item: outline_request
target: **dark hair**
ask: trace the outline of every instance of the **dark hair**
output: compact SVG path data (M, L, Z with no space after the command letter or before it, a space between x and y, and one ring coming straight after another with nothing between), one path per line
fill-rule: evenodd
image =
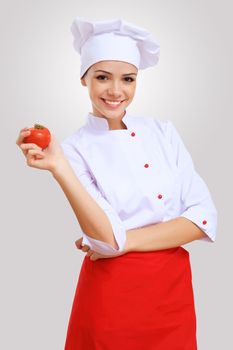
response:
M89 67L83 75L82 75L81 79L83 79L87 73L90 68Z

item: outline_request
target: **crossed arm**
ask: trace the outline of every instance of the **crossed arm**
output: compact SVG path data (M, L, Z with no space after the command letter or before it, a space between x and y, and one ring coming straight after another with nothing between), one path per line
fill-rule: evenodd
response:
M61 187L69 202L79 222L81 229L93 238L111 244L114 248L118 248L110 223L104 211L86 190L77 177L68 162L63 160L61 164L54 169L53 175ZM126 242L124 250L114 257L130 251L151 251L171 248L179 246L204 237L205 233L195 224L190 220L183 217L179 217L168 221L136 229L126 231ZM106 258L111 256L102 255L91 250L86 246L82 251L88 251L89 256L93 255L92 260L102 257ZM77 240L76 245L81 248L81 240Z
M134 251L150 251L166 249L176 247L204 237L205 234L198 226L188 219L183 217L177 217L177 218L170 220L166 222L162 222L157 224L144 227L139 229L135 229L127 231L126 249L127 248Z
M128 230L126 233L126 244L123 252L116 255L109 256L100 254L90 249L90 247L86 245L83 248L81 245L82 239L77 240L76 243L77 248L82 249L84 253L85 251L89 257L90 255L91 260L96 260L100 258L106 258L119 256L131 251L136 251L140 252L160 250L167 249L180 246L189 243L189 242L203 238L205 234L199 227L188 219L183 217L179 217L168 221L156 224L137 229Z

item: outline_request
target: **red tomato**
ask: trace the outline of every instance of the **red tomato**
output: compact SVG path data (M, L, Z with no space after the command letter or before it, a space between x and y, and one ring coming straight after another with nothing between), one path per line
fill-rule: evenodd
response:
M33 143L44 149L49 145L51 139L51 135L49 129L48 129L42 125L38 124L35 124L34 127L30 128L29 127L30 132L31 132L29 136L25 137L23 141L25 143Z

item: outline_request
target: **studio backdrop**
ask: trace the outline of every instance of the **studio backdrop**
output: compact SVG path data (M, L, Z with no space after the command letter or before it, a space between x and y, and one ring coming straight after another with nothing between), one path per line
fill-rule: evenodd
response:
M170 120L174 123L191 155L197 170L208 186L218 211L218 229L215 243L193 242L185 246L190 253L197 317L197 334L199 350L233 349L231 333L232 295L231 267L232 263L232 155L232 63L233 59L231 1L158 0L138 2L121 0L114 2L104 1L46 0L1 1L0 8L0 21L1 53L0 57L1 121L1 260L1 329L0 348L6 350L18 349L31 350L51 349L63 350L67 325L78 275L85 254L75 248L75 240L81 237L80 227L62 191L49 172L28 167L21 151L15 143L20 129L26 126L31 127L35 122L47 125L60 142L83 125L85 116L91 109L87 89L80 84L79 73L80 64L79 57L73 48L70 26L75 16L98 20L121 18L150 30L161 45L159 65L138 73L136 96L128 109L131 114L149 116L163 120Z

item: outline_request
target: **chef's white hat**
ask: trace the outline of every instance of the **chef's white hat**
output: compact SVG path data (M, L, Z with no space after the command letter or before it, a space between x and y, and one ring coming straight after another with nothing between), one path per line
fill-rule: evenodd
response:
M139 69L144 69L154 65L158 62L160 45L154 40L149 32L143 29L121 19L110 20L106 21L89 21L79 17L76 17L71 26L71 31L74 37L73 45L75 49L81 56L81 63L80 76L82 77L89 67L100 61L111 60L125 61L134 65Z

